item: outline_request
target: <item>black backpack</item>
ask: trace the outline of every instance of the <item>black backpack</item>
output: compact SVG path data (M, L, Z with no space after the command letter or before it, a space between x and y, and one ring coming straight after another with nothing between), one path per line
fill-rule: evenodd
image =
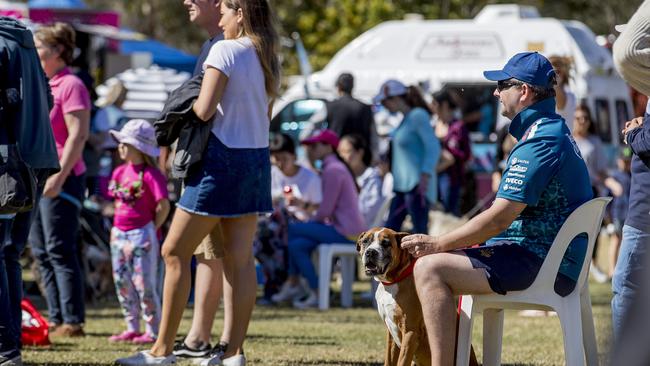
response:
M36 182L33 170L22 158L16 140L14 126L18 122L15 111L21 102L21 91L16 88L9 88L6 81L7 75L7 65L8 59L7 55L0 55L0 183L0 214L5 215L28 211L33 208L36 196Z

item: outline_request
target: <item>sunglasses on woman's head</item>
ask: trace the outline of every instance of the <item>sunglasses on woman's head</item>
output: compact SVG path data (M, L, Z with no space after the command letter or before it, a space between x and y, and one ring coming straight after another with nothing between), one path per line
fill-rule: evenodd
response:
M497 90L500 92L515 86L519 86L523 85L523 83L518 81L507 80L497 81Z

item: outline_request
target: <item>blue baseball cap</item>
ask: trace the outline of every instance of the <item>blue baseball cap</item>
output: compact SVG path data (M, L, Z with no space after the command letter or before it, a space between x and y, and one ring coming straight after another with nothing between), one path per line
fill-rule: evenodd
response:
M549 60L537 52L523 52L515 55L508 61L502 70L484 71L484 77L492 81L501 81L513 78L532 85L548 87L555 72Z

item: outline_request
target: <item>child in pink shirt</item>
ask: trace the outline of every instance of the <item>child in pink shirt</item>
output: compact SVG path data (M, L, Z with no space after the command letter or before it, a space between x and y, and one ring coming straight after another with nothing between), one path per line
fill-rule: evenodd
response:
M116 168L112 175L109 187L109 193L115 200L114 224L111 233L111 249L114 280L118 298L124 314L127 328L124 332L111 336L109 340L115 342L132 342L138 344L153 343L157 336L161 312L160 297L158 290L158 264L160 260L159 247L156 231L164 222L169 212L169 203L165 177L156 167L154 160L159 154L153 128L148 121L135 119L126 123L120 132L111 129L110 134L119 142L118 151L125 163ZM141 310L146 326L145 334L140 333L139 319Z

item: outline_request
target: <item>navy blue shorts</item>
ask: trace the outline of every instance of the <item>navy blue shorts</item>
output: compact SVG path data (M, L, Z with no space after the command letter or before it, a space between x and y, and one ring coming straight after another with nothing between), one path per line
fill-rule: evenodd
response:
M517 244L506 242L502 242L476 248L463 249L463 251L469 258L474 268L482 268L486 270L490 287L496 293L504 295L509 291L519 291L524 290L530 286L534 281L543 263L543 259L539 257L534 253ZM575 281L559 272L554 287L556 292L561 296L565 296L572 292L575 285Z
M250 214L272 212L271 189L271 169L269 148L230 148L225 145L215 136L211 134L199 168L194 170L185 180L185 188L177 206L188 212L204 216L225 217L236 217Z

